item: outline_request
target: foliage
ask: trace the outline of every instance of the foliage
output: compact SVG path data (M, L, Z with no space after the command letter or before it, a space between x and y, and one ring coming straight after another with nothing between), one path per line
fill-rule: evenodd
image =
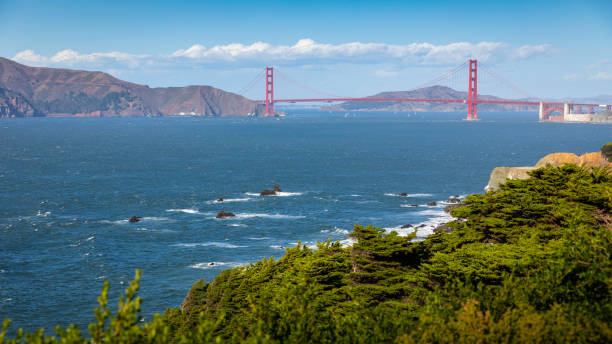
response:
M212 283L196 282L180 308L170 309L142 326L137 316L141 300L137 296L139 272L119 303L118 311L113 316L107 306L108 283L103 288L95 314L95 322L89 326L90 338L85 338L75 326L66 329L56 328L57 337L44 336L42 331L26 334L20 330L13 339L5 339L7 321L0 335L0 342L63 343L103 342L132 343L198 342L295 343L419 342L460 343L612 342L612 174L608 168L590 168L567 165L558 168L546 167L530 172L531 178L524 180L509 180L499 191L469 196L464 205L451 211L457 219L448 224L453 232L432 235L419 242L412 236L402 237L371 226L355 226L351 236L355 243L349 248L330 242L318 243L316 251L300 244L286 250L284 257L264 259L246 266L223 271Z
M604 157L610 162L612 162L612 142L609 142L601 147L601 151Z

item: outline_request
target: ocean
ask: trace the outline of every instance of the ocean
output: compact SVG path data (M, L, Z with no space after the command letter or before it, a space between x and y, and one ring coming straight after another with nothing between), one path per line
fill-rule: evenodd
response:
M200 279L211 281L224 269L251 263L263 257L281 257L285 248L301 243L314 247L317 241L346 241L353 224L367 224L407 233L402 224L423 225L416 234L426 237L436 225L449 219L442 209L449 196L482 193L492 169L497 166L528 166L550 152L590 153L612 139L612 124L538 123L536 113L480 113L481 122L464 122L465 113L412 113L322 112L310 110L290 110L287 118L208 118L186 117L143 118L45 118L0 120L0 318L12 318L12 331L19 327L31 330L75 323L84 331L94 318L93 309L104 281L110 281L109 304L114 311L118 295L126 288L136 269L141 269L142 316L146 320L170 307L178 307L193 283ZM259 197L260 190L272 188L277 183L283 191L279 196ZM216 220L215 216L220 210L234 212L237 217ZM127 221L133 216L143 217L137 224ZM396 196L404 191L408 197Z

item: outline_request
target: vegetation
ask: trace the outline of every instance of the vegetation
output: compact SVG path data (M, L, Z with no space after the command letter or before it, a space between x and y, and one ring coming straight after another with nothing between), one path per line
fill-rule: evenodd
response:
M588 168L565 164L560 168L547 167L532 171L529 179L508 181L499 191L467 197L464 205L451 211L458 220L448 223L453 232L432 235L421 241L369 226L355 226L351 235L355 242L352 247L343 247L337 242L319 243L316 251L301 245L288 249L281 259L264 259L253 264L224 271L212 283L196 282L180 308L169 309L144 326L138 323L139 299L137 295L139 272L122 298L114 315L107 309L107 283L103 289L87 339L76 327L56 328L56 337L43 336L42 331L26 334L20 331L14 339L5 339L7 320L0 336L0 342L135 343L198 342L347 343L376 342L534 343L547 342L612 343L612 174L609 168Z
M610 162L612 162L612 142L609 142L601 147L601 151L603 156Z

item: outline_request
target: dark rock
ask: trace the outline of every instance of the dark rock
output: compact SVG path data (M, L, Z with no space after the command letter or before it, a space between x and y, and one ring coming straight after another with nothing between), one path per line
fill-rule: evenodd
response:
M237 216L235 214L230 212L220 211L216 216L216 218L224 218L229 217L233 217Z
M272 196L277 195L277 192L282 192L278 184L275 184L272 190L263 190L260 192L260 196Z
M451 197L446 201L449 203L460 203L461 201L459 197L457 196L453 196Z
M447 224L443 224L438 226L432 231L437 234L438 233L450 233L452 232L452 228L446 225Z
M405 192L403 192L397 195L404 197L407 197L408 194Z
M407 225L403 225L399 228L405 229L403 228L411 228L414 226L411 224L405 224Z
M210 262L209 264L208 262L208 266L213 266L216 264L214 262Z
M449 213L454 209L464 206L462 203L455 203L457 204L452 204L445 207L444 206L444 211L447 213Z
M427 203L427 206L435 206L438 204L435 202L436 201Z
M426 225L424 224L421 224L415 228L419 228L426 227Z
M220 198L215 201L220 203L224 201L224 199L222 198Z
M276 192L273 190L263 190L260 192L260 196L272 196L276 195Z
M134 216L129 219L130 224L131 223L136 223L140 221L141 221L142 217L138 216Z

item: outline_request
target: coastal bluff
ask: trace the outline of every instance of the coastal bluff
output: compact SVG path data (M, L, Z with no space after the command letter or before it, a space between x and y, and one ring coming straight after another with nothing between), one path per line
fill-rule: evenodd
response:
M552 153L545 156L538 161L534 166L512 167L498 167L494 168L491 174L487 185L484 192L499 190L499 186L504 183L508 179L525 179L529 178L528 172L543 167L548 166L559 167L566 163L596 167L606 166L607 165L612 167L612 161L609 161L604 154L604 147L611 145L609 144L602 147L602 152L592 152L583 154L579 156L573 153Z

